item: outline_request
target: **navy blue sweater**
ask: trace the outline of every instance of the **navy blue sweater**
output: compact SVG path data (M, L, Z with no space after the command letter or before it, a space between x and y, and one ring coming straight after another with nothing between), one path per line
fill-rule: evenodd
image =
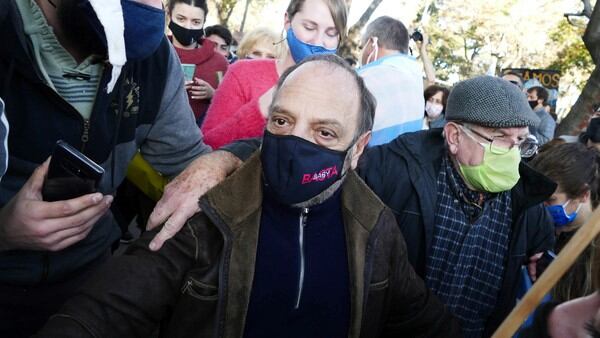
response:
M348 264L345 233L341 208L341 196L340 191L323 203L308 209L291 208L272 200L265 188L254 277L249 306L247 314L244 337L346 337L350 319L350 300Z

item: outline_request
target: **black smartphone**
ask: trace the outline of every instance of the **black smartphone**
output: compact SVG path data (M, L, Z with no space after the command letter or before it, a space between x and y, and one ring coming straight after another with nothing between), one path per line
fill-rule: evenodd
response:
M74 148L65 141L59 140L54 147L47 175L42 188L42 193L44 201L55 201L71 199L87 194L96 192L100 181L104 173L104 169L99 165Z
M552 251L548 250L543 252L543 254L540 259L536 262L536 278L539 279L541 275L552 262L556 257L556 254Z

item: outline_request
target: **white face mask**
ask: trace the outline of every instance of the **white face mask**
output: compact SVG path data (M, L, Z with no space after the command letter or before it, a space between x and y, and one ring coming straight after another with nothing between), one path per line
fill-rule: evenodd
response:
M425 107L425 111L428 117L433 119L438 117L441 113L443 109L443 105L434 103L427 101Z

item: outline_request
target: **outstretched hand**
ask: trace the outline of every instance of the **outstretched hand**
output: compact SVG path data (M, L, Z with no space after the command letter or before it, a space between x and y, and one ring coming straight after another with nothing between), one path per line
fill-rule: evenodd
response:
M241 165L241 161L229 152L223 151L216 151L198 158L193 162L178 176L166 186L164 194L155 207L149 218L146 229L151 230L164 223L163 227L153 239L149 246L152 251L160 250L165 241L176 235L183 227L186 221L196 213L200 211L199 200L206 192L219 183L231 172Z
M43 183L48 170L49 159L35 170L30 178L17 194L0 210L0 250L13 250L17 249L58 251L77 243L87 236L95 224L106 212L112 203L113 197L109 195L104 196L100 193L89 194L68 200L51 202L43 201L41 192Z

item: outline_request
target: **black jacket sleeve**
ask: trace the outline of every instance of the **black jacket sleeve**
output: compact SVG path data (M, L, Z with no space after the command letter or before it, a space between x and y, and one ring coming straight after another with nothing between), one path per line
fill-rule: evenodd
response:
M178 299L183 279L187 271L197 264L196 260L198 236L188 223L175 237L170 240L157 252L153 252L148 249L149 242L155 236L156 231L147 232L127 250L124 255L113 257L94 273L78 293L66 303L58 313L50 318L46 325L36 336L45 337L148 337L156 330L160 321L168 315Z
M528 209L525 213L527 228L526 226L527 236L527 258L528 258L537 253L546 251L547 250L554 250L555 242L554 223L550 215L542 203Z

